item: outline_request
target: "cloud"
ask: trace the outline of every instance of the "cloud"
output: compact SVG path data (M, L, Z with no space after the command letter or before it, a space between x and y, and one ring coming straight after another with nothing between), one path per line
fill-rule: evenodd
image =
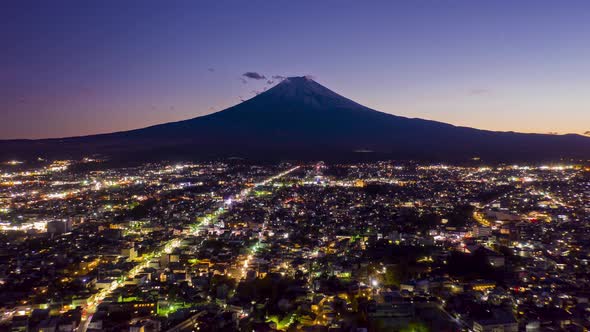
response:
M209 73L210 72L214 72L216 70L213 68L208 68Z
M247 80L241 77L239 78L240 80L243 84L247 84Z
M287 77L280 75L273 75L270 80L269 78L266 83L269 85L271 85L278 81L279 82L280 82L287 78Z
M266 79L267 78L263 75L259 73L255 72L247 72L242 75L242 76L249 79L260 80Z
M470 89L468 93L470 94L468 95L481 95L488 94L490 91L488 89L480 88L472 88L474 89Z
M584 131L584 135L589 135L590 137L590 131L586 131L585 133Z

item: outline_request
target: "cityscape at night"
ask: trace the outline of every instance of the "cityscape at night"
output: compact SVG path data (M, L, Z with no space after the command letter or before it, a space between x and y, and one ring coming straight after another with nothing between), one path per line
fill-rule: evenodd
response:
M582 332L590 330L590 2L586 0L367 0L218 0L214 1L154 0L64 0L44 1L0 0L0 259L0 332L538 332L551 331Z
M401 162L334 163L284 163L265 165L219 162L171 164L155 163L113 169L100 167L101 160L84 159L28 163L12 161L2 165L0 195L1 226L0 322L14 330L139 331L295 330L350 329L440 331L500 331L576 329L588 327L590 205L590 169L579 165L500 165L491 167Z

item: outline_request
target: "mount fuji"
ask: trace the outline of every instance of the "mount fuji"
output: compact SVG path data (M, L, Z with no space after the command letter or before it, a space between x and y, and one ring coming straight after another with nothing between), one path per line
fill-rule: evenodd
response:
M237 105L215 113L182 121L162 124L140 129L107 134L57 139L0 141L0 158L31 158L39 156L49 158L65 158L100 155L115 159L155 160L160 159L213 159L233 157L270 160L291 159L311 160L324 159L344 160L359 159L410 159L436 161L462 161L476 157L491 161L555 161L566 158L590 159L590 138L579 135L553 135L490 131L452 125L435 121L397 116L368 108L336 93L307 77L290 77L266 91Z

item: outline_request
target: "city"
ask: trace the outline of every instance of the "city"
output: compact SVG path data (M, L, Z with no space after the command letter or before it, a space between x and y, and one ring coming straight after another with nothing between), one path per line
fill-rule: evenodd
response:
M0 327L11 331L271 331L315 331L324 329L387 331L500 331L583 330L589 327L590 274L588 233L590 229L590 167L579 164L460 166L406 162L248 164L243 162L171 163L149 163L131 167L107 167L101 159L23 162L11 160L2 164L0 191Z
M0 317L0 332L560 332L590 332L590 0L294 0L139 0L65 0L43 1L2 0L0 7Z

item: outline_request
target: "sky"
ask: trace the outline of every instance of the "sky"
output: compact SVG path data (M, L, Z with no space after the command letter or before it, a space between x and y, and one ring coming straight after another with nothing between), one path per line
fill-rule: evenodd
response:
M493 130L550 133L584 133L590 131L590 1L419 0L373 1L204 0L52 1L5 0L0 7L0 139L63 137L119 131L196 117L227 108L278 82L273 76L311 76L330 89L371 108L398 115L430 119L459 125Z

